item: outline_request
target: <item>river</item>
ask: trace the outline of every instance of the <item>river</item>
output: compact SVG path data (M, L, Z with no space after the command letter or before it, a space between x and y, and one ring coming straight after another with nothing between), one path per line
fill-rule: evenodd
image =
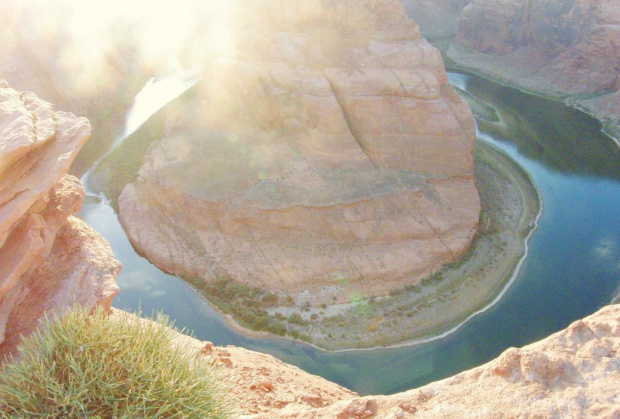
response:
M80 215L111 243L113 252L125 267L117 279L122 293L113 301L115 307L149 314L153 311L162 311L175 321L176 327L190 329L197 338L211 341L218 345L234 345L271 354L282 360L363 394L389 394L420 386L487 362L509 347L525 345L564 328L574 320L587 316L610 302L620 286L620 150L613 140L601 133L598 121L565 105L518 91L471 75L449 73L450 82L468 94L476 110L480 138L501 148L529 172L540 191L544 204L544 212L529 245L530 250L513 285L496 305L472 319L456 332L436 341L409 347L338 353L327 353L303 344L279 340L246 338L228 327L208 303L177 278L164 273L135 253L120 225L116 215L104 199L91 195L85 201Z

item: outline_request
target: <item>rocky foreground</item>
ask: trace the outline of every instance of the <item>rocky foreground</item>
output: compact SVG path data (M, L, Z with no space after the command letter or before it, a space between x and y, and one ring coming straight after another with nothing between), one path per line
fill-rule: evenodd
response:
M341 387L281 362L268 355L261 354L234 347L214 347L210 343L191 341L188 347L212 357L212 361L225 368L233 399L243 418L305 418L309 419L330 418L476 418L580 418L585 417L620 418L620 305L611 305L584 319L576 321L566 329L525 347L508 349L496 359L484 365L423 387L388 396L371 396L361 397Z
M318 306L381 294L416 283L448 263L455 262L467 251L477 231L480 203L473 177L474 121L468 106L448 84L440 53L420 36L417 25L408 19L402 5L394 0L337 1L241 2L214 15L213 22L226 22L221 28L216 25L195 41L213 49L205 52L205 76L181 108L158 115L162 129L153 137L138 173L118 197L119 217L134 246L162 269L184 277L198 277L208 282L221 278L278 293L300 305Z
M114 296L119 292L114 279L122 267L114 258L108 243L74 214L80 209L84 191L78 179L66 173L75 156L90 134L90 123L84 118L78 118L69 113L55 111L52 105L37 98L33 93L13 91L4 80L0 80L0 354L14 351L21 335L29 335L37 326L44 313L61 313L75 302L91 308L98 304L110 308Z

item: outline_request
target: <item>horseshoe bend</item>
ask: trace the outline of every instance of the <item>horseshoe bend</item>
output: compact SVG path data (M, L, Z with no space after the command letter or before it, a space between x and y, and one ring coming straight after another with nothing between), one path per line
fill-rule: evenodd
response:
M0 350L0 416L77 415L151 417L146 408L174 417L173 404L192 417L402 418L411 417L617 417L620 340L618 207L620 203L620 149L591 118L557 103L490 82L499 62L526 65L529 61L488 57L454 45L477 31L461 31L448 47L443 35L459 8L470 23L502 21L507 2L488 8L486 0L402 0L411 17L437 34L435 39L462 68L486 70L487 78L449 72L448 76L466 104L447 82L441 55L421 37L399 3L388 0L198 2L176 17L180 2L156 10L131 1L121 9L78 2L5 2L0 8L0 37L5 41L0 63ZM566 98L595 105L606 130L617 134L614 74L606 64L617 61L612 2L544 3L530 2L525 14L543 6L543 19L510 20L536 30L535 24L552 22L572 30L570 20L586 18L587 37L554 37L562 33L540 26L552 42L577 40L603 46L576 58L568 73L583 76L604 92ZM133 134L132 116L150 85L195 63L194 86L158 111ZM303 340L317 347L275 339L251 339L229 329L198 294L142 259L128 244L117 215L136 249L164 270L177 274L224 314L224 318L247 335ZM116 308L134 308L162 304L175 321L197 333L195 340L166 327L167 319L152 323ZM174 57L160 35L173 39L171 28L187 37ZM469 104L477 116L480 138L488 138L521 163L485 141L477 141ZM537 45L526 45L512 57L538 56ZM490 54L501 41L488 34L481 46ZM207 404L207 414L196 414L188 399ZM557 76L544 85L550 90L567 80ZM222 384L197 391L198 384ZM460 329L472 315L488 310ZM400 345L404 348L358 350Z
M185 278L242 327L311 341L322 347L355 347L391 344L445 329L483 306L496 294L523 252L523 240L537 211L536 194L525 174L490 148L484 153L486 180L476 179L474 171L475 123L469 107L448 84L441 54L423 38L400 4L388 0L327 4L323 2L246 4L212 20L225 19L235 37L233 50L204 52L204 72L200 82L156 114L96 168L91 183L115 200L121 222L135 248L160 268ZM482 241L475 267L463 268L460 262L470 248L479 228L481 203L476 183L483 182L489 205L502 192L499 207L516 207L516 224L506 260L490 268L481 258L491 259L492 244ZM500 193L507 184L488 178L510 167L511 177L521 179ZM481 289L467 291L463 284L485 276ZM196 43L214 45L214 31L206 31ZM405 318L398 327L388 317ZM486 214L485 232L492 222Z

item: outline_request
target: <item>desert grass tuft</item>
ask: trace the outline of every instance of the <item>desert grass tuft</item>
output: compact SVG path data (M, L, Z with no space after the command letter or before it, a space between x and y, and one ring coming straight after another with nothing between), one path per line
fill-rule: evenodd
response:
M108 418L146 417L151 418L228 418L232 415L226 392L221 384L219 370L209 364L205 358L192 353L173 343L178 334L165 316L158 315L154 321L139 321L133 316L109 316L99 308L90 316L83 308L74 307L65 316L49 319L29 338L22 342L17 359L7 359L0 373L0 417L91 418L95 417Z

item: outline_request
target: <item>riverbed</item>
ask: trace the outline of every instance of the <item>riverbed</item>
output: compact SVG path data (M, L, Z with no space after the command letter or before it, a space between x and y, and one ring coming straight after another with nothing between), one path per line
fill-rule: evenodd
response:
M529 242L529 253L512 285L496 305L470 320L456 332L439 340L409 347L341 353L327 353L299 343L276 340L246 338L230 328L210 306L179 279L165 274L134 252L119 224L116 216L105 200L95 196L88 196L80 215L111 243L115 254L125 268L118 278L121 294L115 299L114 306L132 311L140 309L147 314L154 310L161 310L175 320L177 326L191 330L197 338L223 345L231 344L269 353L283 360L364 394L388 394L414 387L448 376L490 360L510 346L520 346L544 337L593 312L609 302L620 285L620 169L620 151L611 139L602 134L597 121L564 105L492 83L478 77L452 73L449 81L472 97L479 110L479 137L500 148L514 159L531 175L544 201L544 211L537 230Z

